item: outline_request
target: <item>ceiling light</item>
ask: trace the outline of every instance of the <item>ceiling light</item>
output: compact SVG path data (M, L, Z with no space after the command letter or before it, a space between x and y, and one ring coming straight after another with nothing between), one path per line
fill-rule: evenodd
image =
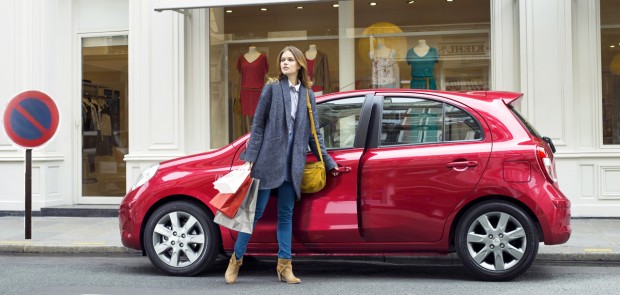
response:
M224 12L228 13L232 13L234 11L230 10L227 10Z
M453 2L453 0L446 0L449 2Z
M615 48L615 45L610 45L610 48Z
M299 9L303 9L303 6L297 6L296 9L301 10Z
M414 2L414 0L410 0L406 2L408 3L406 4L413 4Z
M339 4L333 4L332 6L336 8L339 7Z
M370 2L369 5L371 6L375 6L378 4L375 2Z
M263 11L267 11L267 8L262 8L259 10Z

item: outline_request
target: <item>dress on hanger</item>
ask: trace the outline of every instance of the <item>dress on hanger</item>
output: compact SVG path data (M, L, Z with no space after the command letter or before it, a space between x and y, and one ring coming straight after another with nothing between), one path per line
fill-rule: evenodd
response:
M421 89L437 89L436 82L434 76L434 69L435 63L437 63L439 59L439 55L437 49L433 47L430 47L428 53L422 57L416 54L413 48L409 49L406 57L407 63L411 65L411 81L410 88Z
M243 54L239 58L237 64L237 69L241 75L241 85L240 98L242 115L247 116L254 116L258 102L264 83L265 76L268 71L268 64L266 56L261 53L257 59L251 62L247 61Z

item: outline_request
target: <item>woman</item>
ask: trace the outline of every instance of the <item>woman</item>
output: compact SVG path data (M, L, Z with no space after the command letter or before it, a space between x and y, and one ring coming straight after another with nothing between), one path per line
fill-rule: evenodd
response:
M260 180L260 188L258 193L254 224L261 217L267 204L271 189L278 189L278 214L277 235L279 247L277 269L278 281L284 279L287 283L296 284L301 282L299 278L295 277L292 270L291 255L292 219L294 202L301 197L300 190L301 180L306 159L306 152L309 145L314 155L319 157L311 130L306 101L306 91L308 91L313 112L314 121L318 123L314 93L310 90L311 84L304 55L297 47L287 46L278 55L280 73L277 80L272 78L263 88L256 111L248 144L242 159L252 165L252 177ZM232 284L236 282L246 247L251 235L240 232L234 247L234 251L225 274L226 283ZM321 151L327 169L334 176L338 176L340 171L337 165L326 152L320 131L316 129Z

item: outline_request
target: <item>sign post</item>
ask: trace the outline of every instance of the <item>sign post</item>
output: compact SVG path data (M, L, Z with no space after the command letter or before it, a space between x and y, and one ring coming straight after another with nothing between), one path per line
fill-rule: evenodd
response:
M4 127L7 134L14 143L22 147L26 148L25 161L25 239L31 239L32 196L32 148L40 147L50 140L54 135L57 129L59 122L59 113L56 105L52 99L47 95L38 91L27 91L19 94L10 101L4 113Z

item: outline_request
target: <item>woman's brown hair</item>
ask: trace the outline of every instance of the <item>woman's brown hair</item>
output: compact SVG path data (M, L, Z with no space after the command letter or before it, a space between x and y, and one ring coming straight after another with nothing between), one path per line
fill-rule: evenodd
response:
M300 66L298 73L298 79L306 88L310 88L313 84L311 80L308 75L307 62L305 57L303 53L297 47L293 46L285 46L279 54L277 60L278 68L280 72L276 80L279 80L288 77L281 72L280 63L282 56L286 51L290 51L293 55L295 59ZM276 82L271 79L268 83L271 82Z

